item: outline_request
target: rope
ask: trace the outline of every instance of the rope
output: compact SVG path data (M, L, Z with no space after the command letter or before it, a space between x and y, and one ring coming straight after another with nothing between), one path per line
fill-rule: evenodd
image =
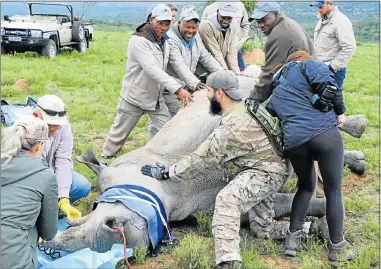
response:
M39 250L44 252L47 255L51 257L53 261L57 259L61 258L61 256L60 252L50 248L47 248L39 244L37 246Z
M131 269L132 268L128 261L128 259L126 251L127 246L126 242L126 238L124 234L124 231L121 229L123 228L115 227L110 228L117 231L122 235L123 239L124 251L125 261L128 268L129 269Z

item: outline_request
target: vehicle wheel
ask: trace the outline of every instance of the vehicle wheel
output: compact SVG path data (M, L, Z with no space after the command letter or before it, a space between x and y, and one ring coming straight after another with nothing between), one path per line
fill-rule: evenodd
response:
M49 58L55 58L57 53L57 49L55 41L50 39L48 42L48 44L42 48L40 55L43 56L45 56Z
M75 45L75 49L80 53L86 53L87 49L87 40L86 38L82 40L79 44Z
M11 52L2 45L4 44L1 44L1 55L8 54Z
M72 36L73 40L77 42L81 42L84 38L85 40L85 33L83 25L78 21L74 21L72 29Z

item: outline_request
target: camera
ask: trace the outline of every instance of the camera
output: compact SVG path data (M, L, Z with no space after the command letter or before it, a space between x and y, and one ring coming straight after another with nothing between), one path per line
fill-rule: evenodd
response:
M333 109L333 104L332 102L336 94L337 88L333 86L328 85L324 90L320 96L318 94L314 94L311 98L311 102L313 106L323 112L328 112Z

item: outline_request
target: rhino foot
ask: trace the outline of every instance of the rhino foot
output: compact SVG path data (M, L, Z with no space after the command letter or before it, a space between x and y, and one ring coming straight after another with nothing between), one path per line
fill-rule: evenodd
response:
M347 116L344 125L341 127L339 127L340 130L356 138L360 138L365 130L367 124L367 120L365 116L363 115L354 115L352 116Z
M345 151L344 154L344 164L347 165L350 170L355 173L361 175L364 173L366 166L367 162L366 162L364 153L360 151Z

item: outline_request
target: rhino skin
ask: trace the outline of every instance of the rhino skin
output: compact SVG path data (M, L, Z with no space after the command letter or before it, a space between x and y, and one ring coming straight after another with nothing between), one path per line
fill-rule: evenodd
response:
M182 181L177 178L161 181L142 175L140 169L145 164L154 164L158 162L168 166L174 164L184 156L194 151L212 132L219 123L221 117L209 115L209 101L206 96L208 91L204 90L194 93L194 103L189 107L183 108L144 146L121 156L114 160L110 166L106 167L99 163L93 150L89 149L87 155L81 155L75 159L80 162L85 164L97 174L97 183L101 192L112 186L123 184L132 184L147 188L156 194L162 201L170 221L179 221L196 212L212 215L216 195L227 184L221 180L222 173L217 169L209 169L196 178L186 181ZM62 232L58 232L54 239L43 244L47 247L72 252L88 247L92 250L99 252L105 252L111 249L113 243L122 243L122 236L111 227L123 227L127 242L127 247L150 247L146 221L136 213L130 210L122 204L118 203L99 203L95 210L85 217L69 221L71 227ZM275 209L275 219L290 215L292 202L294 194L278 193L276 197ZM325 215L325 198L313 198L307 215L320 217ZM241 87L247 95L255 83L253 79L246 77L239 77ZM247 216L243 216L242 220L247 222Z

